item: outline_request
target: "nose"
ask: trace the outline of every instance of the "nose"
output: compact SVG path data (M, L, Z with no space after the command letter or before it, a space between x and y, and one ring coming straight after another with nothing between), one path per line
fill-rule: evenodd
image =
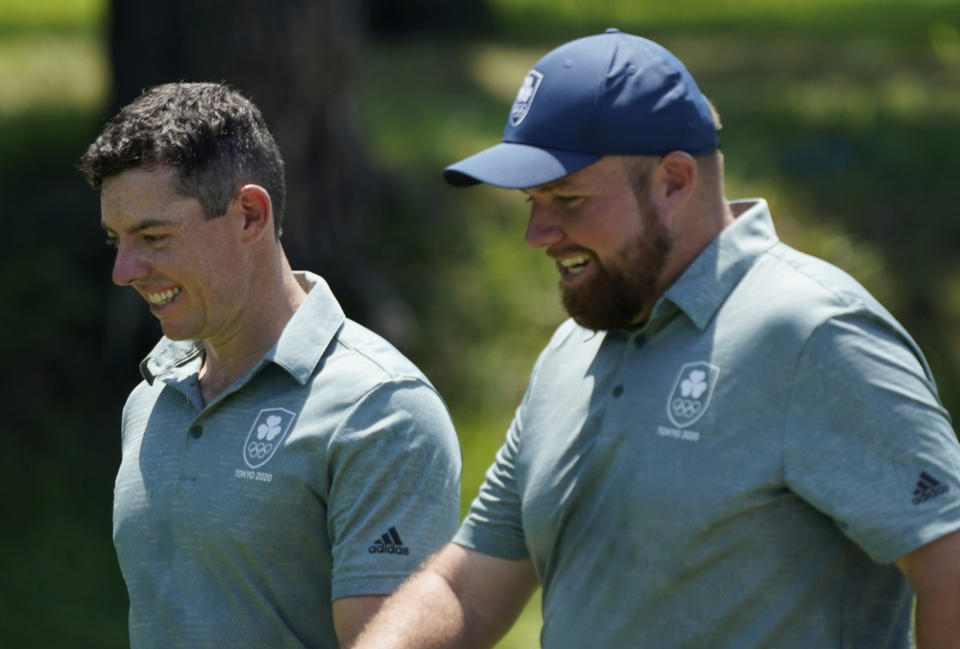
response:
M147 276L149 272L149 265L142 257L135 248L122 239L118 243L112 273L112 281L119 286L126 286Z
M532 248L542 248L557 245L565 236L555 209L545 202L539 202L534 198L531 203L529 220L525 235L525 243Z

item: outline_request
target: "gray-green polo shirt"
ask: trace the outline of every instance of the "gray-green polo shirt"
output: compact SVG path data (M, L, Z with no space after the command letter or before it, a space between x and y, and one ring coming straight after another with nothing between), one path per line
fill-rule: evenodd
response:
M757 201L712 243L656 304L650 321L639 331L592 333L568 321L560 327L538 360L507 437L455 541L494 556L532 559L543 587L543 648L668 649L872 649L909 647L912 591L892 561L960 526L960 449L923 357L907 333L861 286L840 270L779 243L765 201Z
M389 593L454 534L459 517L460 450L446 407L420 371L382 338L346 318L324 281L313 274L297 273L309 295L259 365L204 408L196 379L202 356L197 344L162 340L141 366L145 381L132 391L123 413L122 460L115 486L114 541L130 599L129 631L132 649L336 648L330 601L343 597Z

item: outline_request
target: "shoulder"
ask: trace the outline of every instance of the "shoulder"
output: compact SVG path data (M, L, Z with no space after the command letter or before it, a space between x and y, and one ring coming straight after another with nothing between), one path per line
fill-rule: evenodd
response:
M775 341L784 352L792 348L783 343L792 343L796 355L793 370L797 383L807 379L818 393L828 385L842 388L849 395L858 386L873 395L889 393L881 384L887 382L899 384L902 392L911 389L925 401L937 401L935 383L926 359L916 342L896 318L850 275L829 263L780 244L763 257L745 279L742 288L745 295L754 295L753 308L759 326L767 326L766 333L756 332L758 337Z
M355 428L377 428L391 418L414 423L419 428L452 429L448 410L440 394L419 368L385 339L353 321L346 320L311 378L311 404L325 411L339 413L340 425Z
M893 316L856 279L832 264L779 243L761 256L745 276L731 296L731 306L749 311L744 314L744 323L756 322L765 327L790 328L804 340L812 335L824 324L838 319L870 321L879 327L895 331L899 335L906 336L906 332Z
M557 328L549 341L539 355L533 367L530 377L527 393L528 398L535 392L543 390L552 395L557 391L579 391L582 382L608 334L583 328L571 319L567 319Z
M138 438L147 425L150 418L156 414L159 407L163 411L163 400L159 398L163 391L163 383L157 380L152 384L144 380L139 383L130 393L123 407L121 419L121 436L125 441Z
M555 331L540 355L540 361L556 356L562 356L567 362L581 355L588 359L594 355L606 336L605 332L594 331L581 327L572 319L566 319Z
M330 347L319 372L320 377L325 373L335 373L343 379L356 382L357 389L363 391L381 383L406 382L420 383L432 387L426 376L414 363L383 337L347 318Z
M128 396L124 406L124 418L144 410L148 411L153 408L163 388L163 383L155 380L152 384L142 379L133 389Z

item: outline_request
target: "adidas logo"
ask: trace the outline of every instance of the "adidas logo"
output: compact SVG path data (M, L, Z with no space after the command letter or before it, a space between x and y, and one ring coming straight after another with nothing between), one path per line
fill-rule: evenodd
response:
M913 495L912 504L918 505L949 491L949 486L941 483L926 472L921 472L920 477Z
M383 553L405 555L409 555L409 548L403 545L402 541L395 527L390 527L388 531L375 541L368 549L368 553Z

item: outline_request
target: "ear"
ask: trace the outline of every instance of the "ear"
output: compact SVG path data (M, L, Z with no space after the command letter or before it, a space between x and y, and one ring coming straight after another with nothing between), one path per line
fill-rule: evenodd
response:
M696 161L688 152L674 151L664 156L652 173L651 182L651 198L663 217L668 218L682 209L693 195L698 181L698 166Z
M266 189L259 185L253 184L247 184L240 189L235 200L243 219L242 237L245 241L252 242L258 240L266 234L273 234L273 219L272 202L269 194Z

